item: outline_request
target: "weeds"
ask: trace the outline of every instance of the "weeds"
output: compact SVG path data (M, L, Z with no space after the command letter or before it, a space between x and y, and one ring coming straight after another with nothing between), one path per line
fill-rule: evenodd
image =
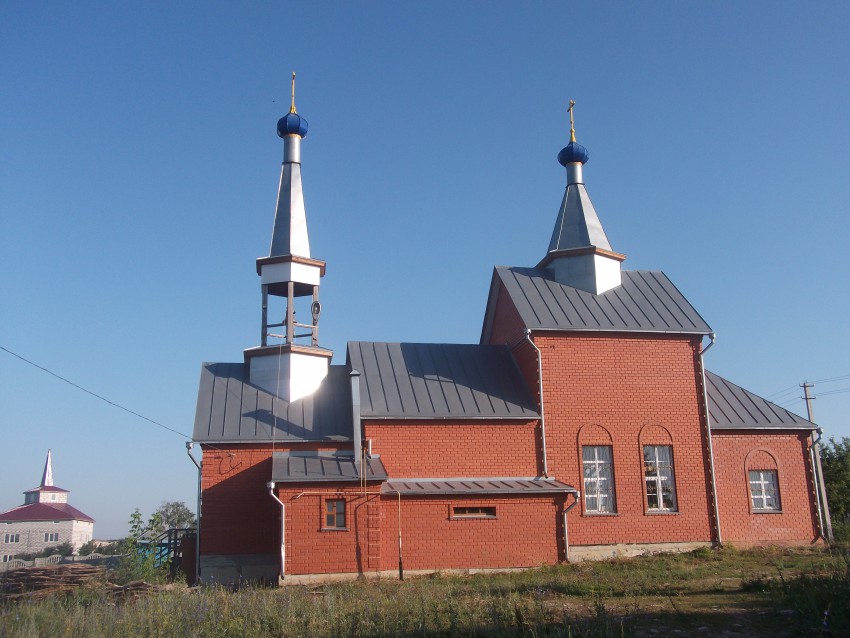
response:
M0 604L0 636L84 635L93 637L172 636L224 637L261 636L420 636L431 638L447 636L573 636L577 638L658 634L675 627L686 633L704 626L717 632L731 624L726 608L759 610L757 626L746 626L748 636L817 632L825 618L833 635L850 635L847 601L850 597L850 559L845 552L813 550L766 549L745 551L705 550L684 554L545 567L518 573L465 576L442 575L405 581L373 580L331 584L321 587L243 588L235 592L217 586L194 589L176 587L117 604L95 588L42 600ZM737 582L736 590L717 592L718 578ZM751 622L736 616L734 622Z

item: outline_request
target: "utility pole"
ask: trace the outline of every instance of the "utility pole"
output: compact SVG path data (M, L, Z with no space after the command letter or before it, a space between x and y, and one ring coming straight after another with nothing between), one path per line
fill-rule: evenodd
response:
M811 396L809 393L809 389L814 387L814 384L809 384L806 380L799 386L803 388L804 394L803 399L805 400L806 404L808 420L813 423L813 417L812 402L816 397Z
M819 443L822 436L822 429L817 427L817 440L812 433L813 468L816 476L816 484L815 486L816 496L822 505L818 510L822 510L821 533L829 542L833 541L831 518L828 505L820 455L820 447ZM813 423L813 417L812 402L816 397L810 396L809 389L815 386L805 381L799 386L803 388L804 396L802 397L806 403L808 420Z

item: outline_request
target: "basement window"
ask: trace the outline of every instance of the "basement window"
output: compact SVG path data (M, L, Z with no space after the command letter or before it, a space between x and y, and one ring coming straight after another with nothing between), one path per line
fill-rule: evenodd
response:
M346 530L346 503L344 499L329 499L325 501L324 524L322 529L333 530Z
M452 507L452 519L496 519L496 506L489 506L487 507Z

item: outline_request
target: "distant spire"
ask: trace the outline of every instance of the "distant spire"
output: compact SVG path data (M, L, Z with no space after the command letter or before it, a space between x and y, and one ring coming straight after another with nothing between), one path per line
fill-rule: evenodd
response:
M41 487L46 487L53 486L52 458L52 451L48 450L46 461L44 469L43 476L41 483Z
M291 102L290 113L297 113L295 105L295 84L296 74L293 70L292 74L291 85Z

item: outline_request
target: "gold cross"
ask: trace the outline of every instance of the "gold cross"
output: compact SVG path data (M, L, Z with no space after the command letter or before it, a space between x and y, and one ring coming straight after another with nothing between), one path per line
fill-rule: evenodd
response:
M294 71L292 72L291 89L291 104L290 113L296 113L295 102L295 81L296 75Z
M574 123L573 110L575 104L575 100L570 100L569 105L568 111L570 119L570 142L576 142Z

